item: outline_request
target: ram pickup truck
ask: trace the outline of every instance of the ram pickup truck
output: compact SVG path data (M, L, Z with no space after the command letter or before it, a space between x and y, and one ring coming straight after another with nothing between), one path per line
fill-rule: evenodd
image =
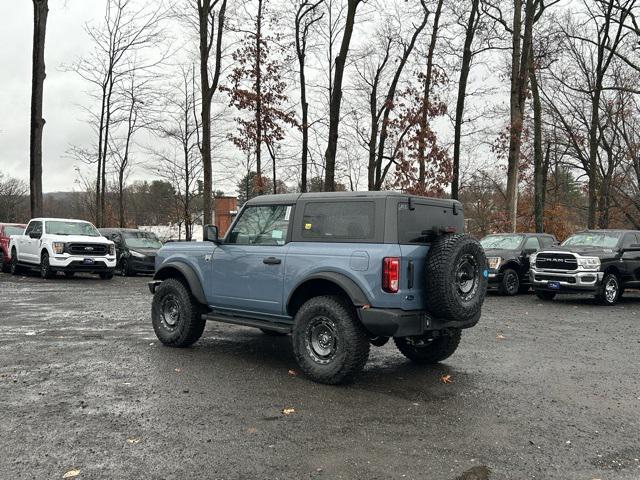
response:
M479 243L463 233L464 220L461 205L458 201L413 196L393 192L272 194L258 197L246 203L224 238L219 238L216 226L205 226L204 241L167 243L157 252L155 278L149 285L152 294L152 323L157 336L164 345L182 347L194 344L202 335L206 321L217 321L259 328L268 335L291 335L293 351L302 372L314 381L333 384L352 381L365 366L371 345L380 346L392 338L400 352L414 362L428 364L446 359L458 348L463 329L473 327L479 320L486 292L488 274L485 255Z
M629 230L587 230L573 235L565 240L560 246L542 250L536 254L531 255L531 263L530 276L532 284L538 297L544 300L552 300L557 294L570 293L588 293L594 295L599 302L606 305L615 305L626 288L640 288L640 232Z
M57 272L63 272L69 277L78 272L97 274L103 279L111 279L116 265L116 256L114 242L104 238L92 224L81 220L50 218L35 218L29 222L23 235L12 235L9 246L11 257L11 272L16 275L23 268L38 269L42 278L53 278Z

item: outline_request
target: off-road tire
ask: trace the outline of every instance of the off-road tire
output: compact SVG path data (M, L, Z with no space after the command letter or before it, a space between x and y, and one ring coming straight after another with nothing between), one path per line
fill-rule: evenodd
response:
M613 273L606 273L603 278L599 293L595 297L598 303L602 305L611 306L615 305L621 297L622 291L621 282L617 275ZM608 286L609 284L614 285L614 292L613 294L607 291Z
M19 264L18 263L18 259L17 252L15 248L13 248L11 254L11 258L10 271L12 275L16 275L20 274L21 268Z
M441 235L430 247L427 259L426 276L426 301L427 307L434 316L456 321L469 319L480 313L487 289L488 268L484 251L480 243L465 234ZM462 292L462 280L469 275L460 276L464 264L474 263L471 267L472 287L467 294Z
M175 347L188 347L197 341L201 336L204 330L206 321L202 319L202 307L193 296L187 287L180 280L170 278L165 280L156 288L152 303L152 324L157 337L164 345ZM178 317L170 319L176 323L170 324L165 316L174 302Z
M51 267L49 261L49 256L48 252L44 251L41 255L40 266L40 275L42 279L52 279L55 275L55 271Z
M5 273L6 273L9 271L10 267L5 262L4 253L1 249L0 252L0 272Z
M113 271L108 271L110 272L103 272L99 273L99 277L103 280L110 280L112 279L114 275Z
M550 301L554 299L557 293L543 290L535 290L535 293L538 298L545 301Z
M304 303L296 313L292 335L292 342L294 354L301 369L307 377L316 382L327 384L340 384L352 382L361 372L368 359L370 345L368 336L357 318L353 307L343 298L339 296L320 296L311 299ZM313 345L314 334L324 323L331 332L331 338L336 341L330 343L334 346L329 348L330 354L324 357L320 356Z
M288 335L288 333L272 330L261 328L260 327L260 331L266 335L268 336L277 337L284 336Z
M506 268L503 272L502 279L498 287L498 290L501 295L510 296L514 296L519 293L520 285L520 281L518 273L514 270L510 268Z
M461 329L453 329L446 332L442 332L439 336L433 337L426 335L410 337L395 337L394 341L399 351L406 357L415 363L424 364L432 364L437 363L449 357L456 351L461 339Z

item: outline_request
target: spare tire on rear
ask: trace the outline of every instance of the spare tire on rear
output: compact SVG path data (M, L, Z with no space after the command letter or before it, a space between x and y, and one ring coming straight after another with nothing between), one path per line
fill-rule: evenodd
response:
M427 307L434 316L451 320L468 320L480 313L487 289L487 263L483 248L476 240L464 234L442 235L431 245L428 253L426 271L426 291Z

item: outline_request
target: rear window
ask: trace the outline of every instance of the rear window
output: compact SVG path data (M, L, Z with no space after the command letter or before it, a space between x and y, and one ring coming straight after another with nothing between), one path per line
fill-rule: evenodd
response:
M414 201L410 209L408 203L398 203L397 219L398 241L401 244L406 244L419 243L428 244L432 242L434 238L434 230L451 227L456 228L458 232L462 232L462 228L463 217L460 212L455 217L451 208L421 203Z
M310 202L306 204L303 215L302 230L302 238L308 240L337 241L373 241L375 237L375 202L359 201L357 202Z

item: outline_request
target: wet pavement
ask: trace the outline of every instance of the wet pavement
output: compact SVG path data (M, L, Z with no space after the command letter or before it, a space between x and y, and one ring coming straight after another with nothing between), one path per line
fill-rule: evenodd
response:
M544 304L531 294L513 298L489 295L478 327L465 331L459 350L443 364L427 368L412 365L389 344L373 349L362 378L355 385L336 387L314 384L298 374L288 338L270 337L250 328L209 323L201 340L189 349L168 349L157 342L150 323L150 299L145 278L115 278L109 282L88 276L48 280L0 275L0 479L58 479L63 478L100 479L434 479L441 480L532 479L640 479L640 293L627 293L618 307L600 307L587 297L569 296Z

